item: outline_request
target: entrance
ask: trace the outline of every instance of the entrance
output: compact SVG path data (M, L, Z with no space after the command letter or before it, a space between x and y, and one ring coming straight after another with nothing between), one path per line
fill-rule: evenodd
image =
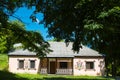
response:
M56 70L55 63L55 61L51 61L50 64L50 74L55 74Z

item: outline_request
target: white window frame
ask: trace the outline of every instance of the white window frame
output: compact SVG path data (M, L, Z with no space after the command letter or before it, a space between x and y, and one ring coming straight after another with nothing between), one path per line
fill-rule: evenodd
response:
M24 69L25 63L25 59L17 59L18 61L18 68L16 69ZM23 61L23 65L22 66L24 67L20 67L20 61Z
M32 69L36 70L36 59L29 59L29 70ZM34 61L34 68L31 68L31 61Z

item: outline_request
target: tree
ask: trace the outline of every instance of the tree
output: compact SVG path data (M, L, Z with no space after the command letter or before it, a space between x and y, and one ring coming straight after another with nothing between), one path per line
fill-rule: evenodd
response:
M119 5L120 1L106 0L74 0L76 1L70 0L71 1L63 0L48 0L44 1L40 0L35 4L36 8L35 12L31 17L34 21L35 19L35 13L41 12L44 14L44 23L46 27L47 27L49 31L49 35L52 36L56 37L58 39L65 39L68 41L74 41L74 44L77 44L72 48L76 51L78 51L82 40L83 43L84 39L84 34L86 34L86 30L87 28L87 33L92 32L91 40L94 37L96 37L96 33L99 37L100 31L113 29L118 30L117 32L119 32L119 27L118 28L119 22ZM100 38L99 39L100 41Z
M7 43L6 38L7 36L2 34L1 32L0 34L0 53L5 53L7 49L6 45Z
M25 6L29 8L30 10L30 7L35 6L36 9L30 17L31 18L35 21L36 19L34 18L36 18L35 14L40 12L44 14L44 23L49 30L49 35L52 36L53 36L59 39L65 39L69 41L70 40L74 41L75 43L79 43L83 40L83 36L82 35L84 31L83 30L86 26L90 27L94 25L96 25L94 29L99 29L101 25L102 24L104 28L110 24L108 23L111 23L111 18L117 25L119 25L119 23L117 24L116 21L117 20L119 20L118 13L119 15L119 5L120 1L106 0L74 0L76 1L70 0L71 1L63 0L42 0L37 0L33 1L29 0L22 1L18 0L6 1L8 0L3 0L0 2L1 10L1 15L5 15L3 16L5 17L1 16L0 21L1 21L1 25L6 25L2 23L7 22L8 16L13 16L12 14L20 7ZM103 19L102 22L100 18L106 18L106 16L108 17L107 20L107 24ZM111 29L111 27L115 25L110 25L112 26L106 29ZM115 17L117 19L112 19ZM116 29L120 27L115 27ZM80 47L79 45L78 48ZM108 19L109 17L109 21ZM76 50L78 50L77 48ZM4 19L4 22L3 21Z
M6 24L8 25L4 28L0 28L2 29L2 33L4 34L0 35L5 37L4 41L6 42L6 45L2 45L4 48L5 46L5 50L7 47L7 51L11 51L9 50L13 49L13 44L17 43L21 43L23 44L23 48L26 49L27 49L31 51L36 52L39 58L46 56L46 54L50 52L51 50L49 48L50 45L45 41L44 40L42 36L41 37L40 33L31 31L26 31L24 26L23 23L22 23L19 21L10 21ZM3 36L5 35L8 37Z
M107 65L112 65L111 68L112 66L111 70L113 71L111 71L113 76L120 75L119 73L118 75L119 71L117 72L119 64L120 64L119 57L120 50L118 49L120 46L119 42L120 38L119 35L120 37L120 31L119 24L120 26L119 22L120 16L119 17L120 11L120 7L116 6L118 7L114 7L110 9L107 11L101 12L99 16L98 15L98 19L100 19L99 23L102 24L100 29L94 29L90 31L90 28L93 26L94 28L94 25L90 26L92 25L86 27L89 28L86 32L90 32L88 33L90 34L86 33L86 37L87 35L88 37L84 39L87 39L83 41L87 42L87 40L89 40L88 43L91 43L93 48L97 48L97 50L99 50L101 52L106 54L106 68L110 67Z

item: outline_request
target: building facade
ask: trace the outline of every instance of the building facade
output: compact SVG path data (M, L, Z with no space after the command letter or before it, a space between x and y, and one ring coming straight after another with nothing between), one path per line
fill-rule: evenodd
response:
M105 69L105 65L104 56L100 54L96 51L87 47L83 46L79 53L74 53L72 50L72 44L71 42L67 48L66 45L64 42L49 42L51 46L50 49L54 51L52 52L51 52L45 57L41 59L38 59L37 55L36 57L36 53L28 51L29 50L18 49L20 50L15 50L14 52L10 52L8 56L9 56L9 71L15 73L31 73L38 74L36 73L45 74L58 74L75 75L81 75L98 76L103 76L104 74Z

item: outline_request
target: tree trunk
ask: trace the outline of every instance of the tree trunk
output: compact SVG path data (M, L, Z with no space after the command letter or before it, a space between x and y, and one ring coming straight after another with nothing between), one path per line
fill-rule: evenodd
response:
M116 77L116 62L115 57L112 63L112 77Z

